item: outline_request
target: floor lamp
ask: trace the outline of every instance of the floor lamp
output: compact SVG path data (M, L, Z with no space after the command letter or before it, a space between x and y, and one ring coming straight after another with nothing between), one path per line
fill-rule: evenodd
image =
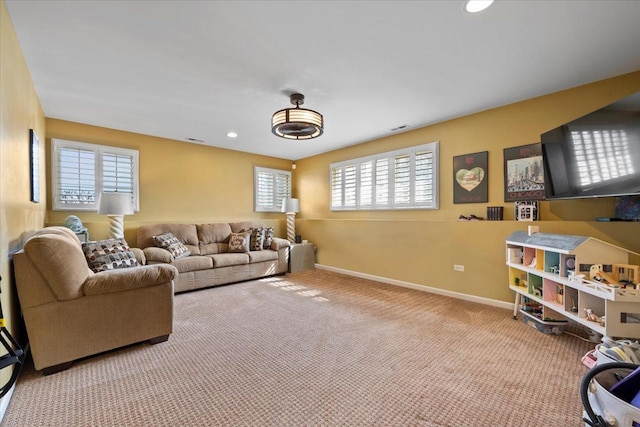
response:
M294 198L285 198L282 202L281 212L285 212L287 218L286 222L287 226L287 238L290 242L295 243L295 216L299 211L299 203L298 199Z
M133 214L132 197L131 193L107 192L103 192L100 196L98 211L98 214L108 216L110 225L110 238L115 239L124 238L124 232L123 219L124 215L128 215Z

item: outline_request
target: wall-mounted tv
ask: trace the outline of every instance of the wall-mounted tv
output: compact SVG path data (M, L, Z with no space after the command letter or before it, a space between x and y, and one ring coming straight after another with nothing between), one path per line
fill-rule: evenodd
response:
M619 101L549 131L541 135L545 173L546 199L562 199L640 195L640 91Z

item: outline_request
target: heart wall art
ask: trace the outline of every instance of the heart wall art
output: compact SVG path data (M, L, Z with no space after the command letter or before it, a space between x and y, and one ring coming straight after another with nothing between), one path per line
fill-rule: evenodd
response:
M454 190L453 195L455 204L466 203L484 203L488 202L488 151L457 156L453 157L454 184Z

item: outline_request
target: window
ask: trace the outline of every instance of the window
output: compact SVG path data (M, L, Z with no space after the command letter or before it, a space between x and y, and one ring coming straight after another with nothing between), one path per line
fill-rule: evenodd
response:
M336 163L330 165L331 209L335 211L346 210L407 209L438 209L438 141L429 144Z
M258 167L254 167L254 210L257 212L281 212L282 200L291 197L291 172L282 170L273 169Z
M138 167L138 151L134 150L65 140L52 139L52 176L53 210L78 210L97 211L98 196L102 191L111 192L115 191L132 194L134 210L139 210Z

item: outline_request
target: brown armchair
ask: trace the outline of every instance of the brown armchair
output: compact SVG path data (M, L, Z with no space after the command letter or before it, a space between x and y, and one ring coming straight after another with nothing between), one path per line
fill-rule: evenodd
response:
M45 375L69 368L74 360L148 339L152 343L165 342L172 331L173 313L173 280L178 273L175 267L163 264L117 269L95 273L89 269L80 241L72 231L64 227L46 227L28 239L23 249L13 257L17 290L36 370L43 370Z

